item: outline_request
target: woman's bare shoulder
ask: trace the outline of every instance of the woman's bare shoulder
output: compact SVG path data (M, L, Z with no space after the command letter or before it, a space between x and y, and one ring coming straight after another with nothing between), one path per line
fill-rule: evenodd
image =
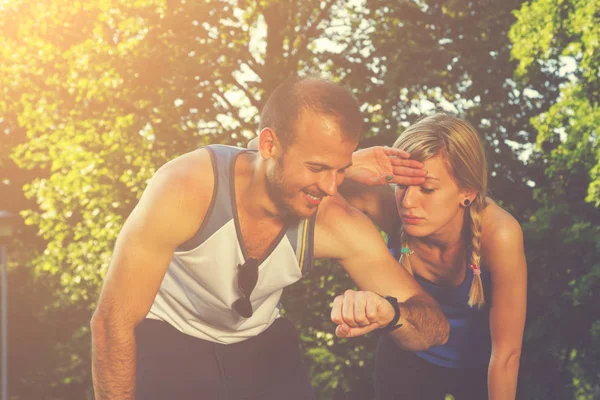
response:
M488 198L487 205L482 214L482 244L483 250L495 248L504 247L508 244L517 241L522 241L522 230L521 226L517 220L512 214L492 200Z

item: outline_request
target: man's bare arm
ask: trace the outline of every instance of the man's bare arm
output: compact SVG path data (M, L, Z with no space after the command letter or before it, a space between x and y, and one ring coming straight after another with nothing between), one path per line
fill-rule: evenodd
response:
M214 183L209 155L204 149L186 155L163 166L153 177L138 204L127 220L117 240L109 269L102 288L97 308L92 319L92 375L96 400L131 399L135 398L135 372L136 364L134 328L147 315L161 283L175 249L193 235L201 224L210 202ZM204 175L198 178L196 171L203 171Z
M361 290L361 292L346 291L343 296L336 298L332 312L332 319L339 325L335 332L340 336L349 337L361 335L386 325L393 319L394 311L389 302L381 297L386 295L396 297L399 303L402 327L394 331L392 335L401 347L414 351L423 350L446 342L449 334L449 324L437 303L394 258L388 250L378 230L366 216L339 197L329 199L320 206L315 234L315 257L334 258L341 264Z

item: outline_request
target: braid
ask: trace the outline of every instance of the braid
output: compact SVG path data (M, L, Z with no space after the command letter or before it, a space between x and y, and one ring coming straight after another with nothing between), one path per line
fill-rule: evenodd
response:
M469 210L471 237L472 237L471 246L472 247L470 265L473 269L473 278L469 294L468 306L480 308L485 304L483 286L480 274L481 262L480 252L481 246L481 235L482 231L481 218L481 214L485 206L485 198L479 194L469 208Z
M400 257L400 263L412 276L413 274L412 267L410 262L409 253L402 253ZM408 248L408 236L404 231L403 227L401 227L400 230L400 236L401 248Z

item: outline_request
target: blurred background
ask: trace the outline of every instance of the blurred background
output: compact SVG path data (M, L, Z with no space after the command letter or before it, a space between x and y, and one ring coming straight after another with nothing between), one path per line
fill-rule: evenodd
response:
M600 399L600 147L600 0L380 0L376 1L308 0L0 0L0 209L17 214L15 235L7 242L7 284L4 288L8 341L8 390L10 400L91 399L89 322L117 234L154 171L166 161L207 143L244 144L257 133L259 110L274 87L290 75L314 75L336 81L352 89L362 107L367 126L361 146L392 143L400 131L417 118L437 110L450 111L468 119L485 138L491 173L491 195L518 218L524 228L529 272L528 315L519 384L519 399ZM308 277L285 292L285 310L300 328L302 344L319 399L370 399L372 395L372 365L376 336L338 341L329 318L329 301L352 283L338 266L324 261Z

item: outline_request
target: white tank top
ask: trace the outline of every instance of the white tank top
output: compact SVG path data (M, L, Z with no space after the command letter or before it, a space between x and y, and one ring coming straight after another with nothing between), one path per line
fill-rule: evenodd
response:
M237 284L237 267L248 259L240 243L241 237L237 212L233 179L235 160L238 154L247 150L235 147L220 145L211 145L206 147L211 157L215 180L214 191L208 211L203 223L193 238L179 247L174 254L147 318L164 321L185 334L209 341L226 344L235 343L260 334L280 315L280 299L283 288L299 280L312 264L314 224L314 216L284 230L261 262L258 271L258 281L250 297L254 314L249 318L241 317L232 307L233 303L242 296Z

